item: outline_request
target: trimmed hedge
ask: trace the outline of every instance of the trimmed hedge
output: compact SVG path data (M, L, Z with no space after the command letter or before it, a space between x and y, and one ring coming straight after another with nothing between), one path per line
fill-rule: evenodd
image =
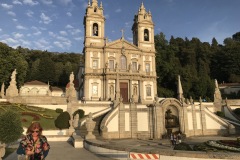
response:
M14 142L18 140L22 134L23 130L21 122L20 115L17 113L10 110L0 114L0 141L4 143L9 143Z
M58 107L55 111L57 112L55 113L62 113L63 111L63 109L59 108Z
M70 120L70 116L68 112L66 111L64 112L63 112L59 115L55 121L55 126L60 129L66 129L70 127L69 120Z

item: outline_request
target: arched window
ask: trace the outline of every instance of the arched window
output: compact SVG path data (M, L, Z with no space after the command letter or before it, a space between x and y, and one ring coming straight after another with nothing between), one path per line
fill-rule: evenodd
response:
M97 12L97 7L95 7L94 10L94 12Z
M95 23L93 25L93 36L98 36L98 25L99 24Z
M121 62L120 60L121 64L120 68L121 66L121 69L125 69L126 71L127 67L127 62L126 57L122 55L121 58Z
M148 29L144 29L144 41L149 41L149 30Z

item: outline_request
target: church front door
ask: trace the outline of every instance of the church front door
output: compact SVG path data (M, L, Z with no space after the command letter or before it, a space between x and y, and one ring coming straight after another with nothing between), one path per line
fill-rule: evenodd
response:
M120 95L122 96L123 100L123 102L128 102L128 83L122 82L120 84Z

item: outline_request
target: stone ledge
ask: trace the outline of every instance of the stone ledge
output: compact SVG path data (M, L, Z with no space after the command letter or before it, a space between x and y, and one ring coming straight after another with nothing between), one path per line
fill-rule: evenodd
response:
M147 145L143 148L144 147L134 148L136 145L132 147L122 145L118 143L113 143L105 141L97 140L85 140L84 143L86 143L91 146L94 146L107 149L118 152L118 151L133 152L151 154L158 154L163 156L174 157L185 157L185 159L192 158L204 160L202 159L230 159L235 159L235 160L239 159L239 153L229 152L228 151L224 152L211 152L191 151L184 151L174 150L170 147L167 149L157 148L157 145L151 145L147 146Z
M73 144L74 147L77 148L83 148L83 143L84 139L80 136L76 135L73 135L71 138L71 140Z

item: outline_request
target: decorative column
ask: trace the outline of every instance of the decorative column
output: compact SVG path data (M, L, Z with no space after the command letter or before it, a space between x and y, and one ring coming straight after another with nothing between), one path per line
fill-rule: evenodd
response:
M91 112L90 112L86 121L85 124L87 131L87 136L86 134L85 139L96 139L95 135L92 134L94 133L92 133L95 127L96 124L97 123L92 120L93 119L92 114Z
M5 154L5 144L3 142L3 145L0 141L0 160L2 160L2 158Z
M117 70L116 86L115 100L117 100L118 101L120 97L120 89L119 78L119 74Z
M202 105L202 101L201 96L199 100L200 104L200 108L201 120L201 126L202 124L201 128L202 130L202 134L203 136L205 132L206 134L205 130L206 132L206 120L205 113L204 109L205 111L205 107L206 106Z

